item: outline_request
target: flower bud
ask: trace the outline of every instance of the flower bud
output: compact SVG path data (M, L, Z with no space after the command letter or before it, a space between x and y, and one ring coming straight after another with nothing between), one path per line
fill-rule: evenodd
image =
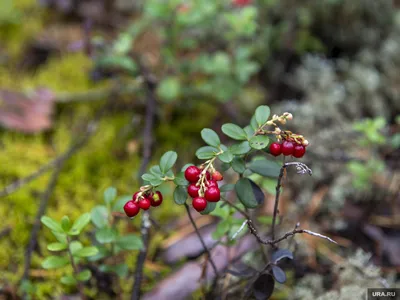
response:
M303 140L302 145L304 146L308 146L309 144L308 140Z

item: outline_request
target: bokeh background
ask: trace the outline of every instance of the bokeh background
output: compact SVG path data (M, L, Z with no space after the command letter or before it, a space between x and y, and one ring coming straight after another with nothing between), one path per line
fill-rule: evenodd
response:
M306 156L300 160L313 168L312 178L289 173L284 189L281 212L285 217L282 226L292 228L297 221L311 230L331 235L341 246L333 246L322 240L297 237L296 258L293 265L288 265L288 283L278 286L273 299L354 299L345 296L357 295L384 280L391 286L399 286L400 220L400 3L395 0L261 0L245 1L115 0L1 0L0 5L0 187L2 194L0 201L0 293L6 297L18 297L24 292L38 299L75 293L59 282L59 273L43 270L40 263L47 254L46 243L53 239L48 231L41 229L29 272L29 285L20 285L24 269L24 254L42 195L48 185L51 171L46 172L11 193L4 192L5 188L68 152L72 144L81 143L66 159L46 208L46 214L58 220L65 214L74 219L103 201L103 191L110 186L116 187L120 196L132 194L140 185L137 175L142 158L143 129L146 103L146 87L141 66L145 66L145 75L154 78L157 99L152 162L157 162L161 154L171 149L179 153L178 166L197 161L194 152L203 144L199 133L205 126L220 132L221 124L230 122L246 126L257 105L269 105L273 113L291 112L295 118L286 127L304 135L310 142ZM174 241L183 240L190 232L184 209L172 203L172 185L163 187L165 203L151 215L161 228L153 230L149 256L145 265L144 292L152 290L160 280L172 275L187 260L201 256L201 246L193 253L184 253L172 263L162 255ZM94 279L85 287L92 297L112 298L114 292L125 298L130 294L137 252L131 251L120 257L130 271L120 279L121 289L113 292L101 287L99 278ZM251 175L265 190L267 203L257 213L270 217L276 180ZM139 233L141 220L121 220L121 230ZM204 226L214 226L219 218L199 216L198 221ZM226 182L233 181L235 177L227 175ZM365 268L371 262L375 267Z

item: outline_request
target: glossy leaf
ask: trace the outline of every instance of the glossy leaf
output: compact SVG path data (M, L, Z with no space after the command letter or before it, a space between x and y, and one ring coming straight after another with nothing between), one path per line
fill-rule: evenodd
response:
M160 175L156 175L148 173L146 173L141 176L143 180L149 182L151 185L156 186L160 185L163 181Z
M267 147L269 143L269 139L267 136L263 135L257 135L259 136L254 136L249 140L250 146L250 147L254 149L259 150L263 149Z
M229 163L232 161L234 157L232 153L228 150L229 151L224 151L224 152L218 155L218 157L222 162Z
M271 261L276 264L278 262L282 259L285 258L293 259L293 253L288 249L278 249L272 254Z
M246 170L246 166L245 162L242 158L238 157L236 157L232 160L231 165L233 170L238 173L241 174Z
M98 253L98 249L97 248L93 246L88 246L90 247L85 247L76 251L75 250L74 256L81 257L88 257L96 255Z
M175 163L177 159L177 153L173 151L169 151L165 153L164 153L160 160L160 168L161 172L165 174L166 172L172 168Z
M223 133L233 139L238 140L246 140L247 138L246 132L240 127L238 125L230 123L229 123L222 125L222 129L221 127Z
M63 230L61 226L58 222L51 218L47 216L43 216L41 219L41 221L44 225L50 229L55 232L63 233Z
M69 263L69 261L67 257L61 256L48 256L42 263L42 267L45 269L54 269L63 267Z
M173 195L175 203L179 205L183 205L186 201L188 196L187 191L187 189L183 186L177 186L174 191Z
M156 166L152 166L149 170L151 174L156 175L161 177L162 175L161 169L159 165L154 165Z
M186 186L190 183L185 179L184 172L181 172L177 174L174 179L174 183L177 185Z
M104 200L107 205L108 205L116 198L117 194L117 190L113 187L108 187L104 192Z
M98 229L95 234L96 239L100 244L109 243L115 241L115 239L117 235L117 233L115 229L107 227L103 227L103 228Z
M108 217L109 213L107 207L103 206L96 206L92 209L91 214L91 219L94 224L97 228L101 228L107 226L108 224Z
M116 243L121 249L128 250L140 250L144 247L142 239L141 240L140 236L134 234L131 234L123 236L117 238Z
M272 268L273 276L277 282L281 283L282 284L286 282L286 277L285 273L279 266L273 265L272 264Z
M47 246L47 248L48 250L53 251L61 251L67 249L68 245L64 243L52 243Z
M278 178L280 172L281 166L277 163L275 161L271 161L266 159L261 159L257 160L254 160L250 163L248 164L248 168L253 172L266 177Z
M273 276L269 274L261 274L254 283L253 286L253 290L254 296L256 300L265 300L270 298L274 290L275 282Z
M207 128L204 128L201 132L201 136L204 141L209 145L215 147L219 147L219 146L221 143L219 138L216 132L211 129Z
M210 213L215 210L216 206L217 203L215 202L207 202L207 204L206 208L202 211L201 210L200 214L205 215L209 214Z
M266 123L268 120L270 113L270 109L268 106L264 105L262 105L257 108L255 112L255 118L257 122L258 126L260 126Z
M70 230L71 226L72 225L70 220L68 216L63 216L63 218L61 220L61 226L64 232L68 232Z
M73 235L78 235L86 225L90 222L91 218L91 217L90 213L85 213L79 217L74 223L71 229L68 233L68 234Z
M226 185L222 185L220 188L220 192L227 192L233 190L234 190L235 186L234 184L224 184Z
M244 130L246 134L248 140L249 139L254 135L255 132L255 129L251 128L253 127L249 125L245 127L244 126Z
M244 141L238 144L235 144L229 147L231 153L235 155L240 155L247 154L251 149L250 144L248 141Z
M83 248L83 246L81 242L77 241L72 241L69 246L71 253L74 255L76 251L77 251Z
M76 276L76 279L79 281L86 281L90 279L92 275L90 270L87 269L82 271Z
M259 205L263 203L264 199L264 195L261 189L254 182L247 178L242 178L235 183L235 187L236 195L237 193L239 199L244 206L248 208L255 208Z
M67 235L65 233L61 233L53 231L52 232L52 233L60 243L62 243L66 244L67 242Z
M202 159L210 159L214 157L219 151L218 149L210 146L206 146L199 148L196 152L196 154L197 158Z

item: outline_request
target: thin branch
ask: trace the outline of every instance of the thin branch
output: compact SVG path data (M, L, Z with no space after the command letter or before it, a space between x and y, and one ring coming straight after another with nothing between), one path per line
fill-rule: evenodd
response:
M304 233L321 238L325 239L335 244L337 244L337 242L326 236L309 230L301 229L295 229L289 232L288 232L281 237L276 239L272 239L268 240L269 239L263 239L257 232L257 231L253 225L251 220L247 220L247 224L251 234L255 236L259 243L274 246L278 243L286 239L291 236L293 236L296 234L300 234Z
M147 95L145 125L143 131L143 150L142 154L143 158L138 174L140 180L141 176L145 171L150 161L153 138L153 131L156 106L156 99L155 94L156 84L155 80L143 65L139 64L145 82ZM138 300L140 297L140 290L143 274L143 269L147 254L149 241L149 232L151 225L149 212L145 211L142 216L141 229L141 233L144 246L138 255L134 277L135 279L131 295L131 300Z
M207 254L211 265L213 269L216 276L218 276L218 273L217 268L211 256L211 254L204 241L194 220L191 214L189 206L186 203L184 204L188 215L192 225L203 247Z
M67 235L67 243L68 245L67 250L70 261L73 268L74 274L76 277L79 273L79 269L75 262L71 251L70 246L71 241L69 237ZM79 292L81 299L85 299L84 288L84 287L81 281L78 281L78 286Z
M296 166L297 173L300 174L304 174L308 173L311 177L312 173L312 170L306 165L302 163L298 162L290 162L286 163L283 163L282 167L281 167L277 182L275 200L274 207L272 224L271 229L271 235L273 240L275 237L275 228L278 211L279 202L281 189L283 176L284 176L285 169L290 166Z

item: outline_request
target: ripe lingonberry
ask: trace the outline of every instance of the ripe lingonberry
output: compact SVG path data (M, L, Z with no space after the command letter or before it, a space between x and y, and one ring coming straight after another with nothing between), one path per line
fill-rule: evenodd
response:
M124 206L124 210L127 216L129 217L133 217L137 215L139 213L140 209L139 205L133 201L131 200L132 201L128 201Z
M282 144L281 150L282 148L282 154L286 156L292 155L294 150L294 146L293 142L289 141L284 141Z
M135 201L136 201L137 197L140 192L138 191L139 192L135 192L133 195L132 200Z
M212 179L216 181L220 181L223 180L223 176L220 172L216 171L212 174Z
M163 201L163 197L160 191L156 191L151 197L149 197L151 204L151 206L156 207L160 205L161 205L162 201Z
M207 202L205 198L201 197L197 197L193 199L192 204L193 208L199 212L204 210L207 206Z
M218 189L218 183L214 180L209 180L207 185L208 189L210 187L217 187Z
M234 6L241 7L247 6L247 5L251 4L252 1L250 0L233 0L232 2Z
M276 142L273 142L270 146L269 148L270 152L271 155L275 156L279 156L282 152L282 145Z
M220 191L218 187L209 187L205 192L205 197L207 201L212 202L218 202L220 199Z
M193 198L195 198L199 196L198 191L199 193L200 188L198 185L197 187L195 183L191 183L188 187L187 191L189 195Z
M297 146L296 144L294 148L293 155L294 157L299 158L303 157L306 151L306 149L303 145L297 144Z
M146 198L139 200L138 204L140 208L144 210L148 210L149 209L151 205L151 201L147 198Z
M193 183L197 182L198 179L201 172L201 171L198 167L194 166L189 166L185 171L185 177L189 182Z

